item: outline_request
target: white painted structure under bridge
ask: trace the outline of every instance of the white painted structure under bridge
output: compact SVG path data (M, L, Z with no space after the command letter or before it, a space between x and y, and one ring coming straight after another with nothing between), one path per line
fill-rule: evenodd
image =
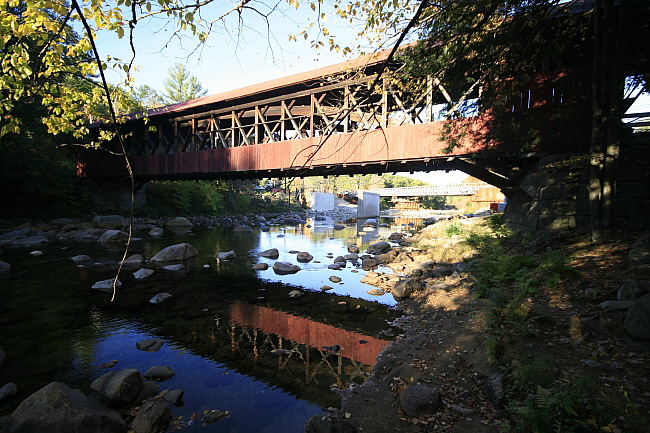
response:
M485 182L473 182L471 183L460 183L441 185L418 186L390 188L381 188L369 189L365 191L377 194L384 197L407 197L430 196L468 196L475 195L479 189L490 188L493 186Z

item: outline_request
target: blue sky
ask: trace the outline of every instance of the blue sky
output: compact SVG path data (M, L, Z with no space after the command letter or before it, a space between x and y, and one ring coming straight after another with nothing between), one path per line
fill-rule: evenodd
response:
M165 21L152 19L138 23L135 30L136 64L137 69L133 74L137 85L146 84L159 90L163 89L162 80L166 77L168 68L176 62L184 63L193 75L197 77L210 94L218 93L334 64L346 60L342 55L323 48L317 51L310 47L309 42L299 37L297 41L289 41L289 34L296 34L305 28L315 13L305 4L297 10L282 1L269 17L269 25L257 14L250 12L242 14L241 26L235 14L224 25L215 30L206 43L197 52L198 39L184 35L179 38L171 36L174 31L164 25ZM119 39L113 35L106 32L98 34L98 42L100 53L128 60L131 56L128 38ZM343 44L353 44L355 32L348 24L332 15L323 25ZM109 80L119 82L121 78L115 74L109 74ZM210 13L215 13L216 9L207 9L205 17Z

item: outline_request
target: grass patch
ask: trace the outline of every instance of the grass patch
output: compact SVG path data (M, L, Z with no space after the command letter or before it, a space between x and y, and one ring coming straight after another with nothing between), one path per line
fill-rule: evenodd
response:
M538 333L539 317L549 317L550 331L557 331L557 325L546 303L547 299L566 296L565 290L578 276L569 265L569 256L560 248L538 253L522 252L521 244L509 238L500 218L492 217L485 220L485 230L468 231L464 233L466 243L476 250L479 261L473 271L478 295L488 300L486 314L488 335L485 346L489 362L499 365L506 375L507 391L506 419L497 423L502 432L563 433L585 433L589 432L636 433L646 432L649 419L647 408L642 408L630 399L624 389L604 381L598 376L581 368L571 356L556 356L538 349L546 346L557 332Z

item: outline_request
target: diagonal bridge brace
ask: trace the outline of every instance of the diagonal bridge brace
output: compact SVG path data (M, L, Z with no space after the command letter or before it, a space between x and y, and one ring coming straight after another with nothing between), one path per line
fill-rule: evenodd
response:
M524 177L529 171L536 159L519 159L516 162L493 158L476 158L450 157L444 165L451 169L457 169L499 188L503 194L510 198L516 195L525 194L526 197L533 198L520 186Z

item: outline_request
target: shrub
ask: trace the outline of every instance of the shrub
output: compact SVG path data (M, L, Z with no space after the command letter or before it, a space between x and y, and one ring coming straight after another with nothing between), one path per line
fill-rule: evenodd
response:
M457 222L451 222L445 227L444 231L445 233L448 237L452 237L454 235L459 235L463 233L463 229L461 225Z

